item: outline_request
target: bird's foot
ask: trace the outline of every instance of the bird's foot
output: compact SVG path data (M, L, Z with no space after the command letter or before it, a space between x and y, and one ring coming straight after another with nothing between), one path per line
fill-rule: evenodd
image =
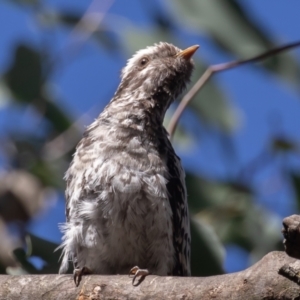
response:
M137 265L130 270L129 274L130 278L133 274L132 285L134 286L138 286L145 278L145 277L149 275L151 273L146 269L140 269ZM135 281L135 280L139 277L140 277L136 284Z
M83 275L91 274L92 273L91 270L86 267L82 267L84 268L78 268L74 269L73 276L76 287L78 287L81 281Z

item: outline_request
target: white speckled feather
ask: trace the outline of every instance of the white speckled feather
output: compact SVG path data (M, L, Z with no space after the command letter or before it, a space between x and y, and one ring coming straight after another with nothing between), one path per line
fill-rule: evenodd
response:
M78 145L72 162L65 176L67 182L66 195L67 202L66 207L67 222L61 228L64 234L62 243L63 257L60 273L66 272L70 259L76 268L86 267L94 273L105 274L126 274L136 264L141 268L147 268L151 273L159 275L190 275L190 238L189 219L183 170L179 160L174 151L162 124L165 112L171 103L184 88L191 75L193 66L190 60L175 57L181 50L164 42L137 52L128 62L122 73L122 81L114 97L95 121L87 128L83 138ZM141 65L140 60L147 57L147 66Z

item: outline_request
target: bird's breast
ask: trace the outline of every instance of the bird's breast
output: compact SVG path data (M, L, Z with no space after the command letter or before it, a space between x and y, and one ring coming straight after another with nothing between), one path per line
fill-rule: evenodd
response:
M106 207L99 207L97 211L101 210L110 213L128 210L129 206L137 205L137 212L147 211L147 207L155 206L163 199L168 199L167 183L168 181L168 171L164 153L160 149L165 148L157 143L152 142L154 139L145 132L141 132L127 128L112 129L102 128L98 126L79 144L72 163L67 173L71 179L68 185L73 186L66 190L74 194L68 196L76 201L84 202L96 197L96 205Z
M70 214L76 214L78 219L86 220L84 224L87 233L92 227L97 234L87 235L85 243L90 247L96 247L100 257L106 257L114 248L114 257L118 257L118 266L125 266L129 262L133 265L137 264L141 267L148 267L147 262L154 267L157 262L157 257L163 257L165 261L170 259L170 263L163 265L162 269L156 270L157 274L166 275L172 270L172 259L173 255L172 240L173 233L172 220L172 214L167 187L168 179L168 171L165 159L165 154L160 149L160 145L153 142L152 138L144 133L140 134L133 130L105 130L105 128L95 128L94 134L89 133L78 146L72 163L67 173L68 187L66 192L71 209ZM120 273L122 269L116 269L115 272Z

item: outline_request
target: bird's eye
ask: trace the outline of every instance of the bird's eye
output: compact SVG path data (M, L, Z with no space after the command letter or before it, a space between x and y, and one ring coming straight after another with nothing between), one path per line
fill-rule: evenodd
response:
M141 58L141 60L139 62L139 66L142 67L146 66L149 61L150 60L146 57L145 57Z

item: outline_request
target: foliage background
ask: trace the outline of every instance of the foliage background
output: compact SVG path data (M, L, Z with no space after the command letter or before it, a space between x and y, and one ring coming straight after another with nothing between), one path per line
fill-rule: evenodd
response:
M57 224L64 221L64 188L63 175L84 129L100 112L112 96L119 82L119 71L135 51L160 40L171 42L182 48L195 44L202 45L195 57L196 66L193 82L200 76L208 65L253 56L279 45L299 39L299 16L300 5L298 1L222 0L163 0L145 1L129 0L83 1L63 0L1 0L0 5L0 200L0 272L12 274L57 272L59 252L52 253L61 239ZM199 93L181 119L173 142L186 168L190 210L192 214L192 272L194 276L216 274L244 269L271 250L281 249L281 218L299 211L300 191L299 127L300 123L299 70L300 51L296 50L273 57L260 64L250 65L218 74ZM173 104L166 117L167 124L177 104Z

